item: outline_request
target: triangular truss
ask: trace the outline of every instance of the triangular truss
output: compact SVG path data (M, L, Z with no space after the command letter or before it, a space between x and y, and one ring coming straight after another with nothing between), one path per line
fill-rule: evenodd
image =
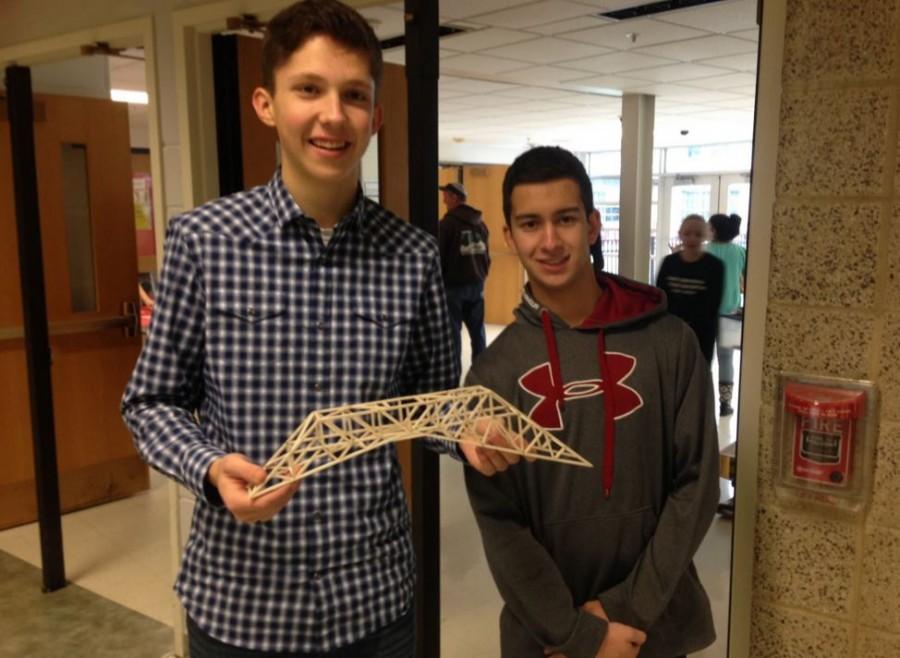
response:
M589 462L494 392L482 386L471 386L426 394L399 397L320 410L311 413L264 466L268 474L265 481L249 490L253 498L390 443L419 438L436 438L456 442L472 443L533 459L590 467ZM487 436L494 428L507 440L507 445L486 444ZM487 417L491 422L477 422Z

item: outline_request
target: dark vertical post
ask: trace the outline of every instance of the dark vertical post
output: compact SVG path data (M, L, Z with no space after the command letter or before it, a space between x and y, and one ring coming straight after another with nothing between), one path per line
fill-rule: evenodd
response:
M244 189L242 133L240 115L240 103L249 101L240 97L238 66L238 50L237 37L233 35L214 35L211 40L212 48L214 91L219 183L219 195L224 196Z
M431 0L405 0L405 39L408 116L409 213L411 222L436 236L438 231L437 188L438 184L437 103L438 63L438 3ZM412 494L413 536L418 564L417 596L417 658L440 658L440 509L438 456L413 441L412 454Z
M6 84L11 143L19 260L31 418L44 591L53 591L65 587L65 579L60 512L60 504L51 378L51 359L46 305L34 140L33 107L30 71L27 67L12 66L6 69Z

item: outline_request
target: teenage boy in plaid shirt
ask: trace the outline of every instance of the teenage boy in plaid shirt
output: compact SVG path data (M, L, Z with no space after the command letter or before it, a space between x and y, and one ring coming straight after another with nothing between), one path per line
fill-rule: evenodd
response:
M191 531L175 588L187 612L191 656L345 656L412 657L414 636L412 607L415 572L408 511L393 445L360 456L251 502L246 487L264 480L263 463L307 414L315 409L454 387L458 383L436 241L363 196L359 184L359 163L383 116L377 97L382 61L378 40L360 14L334 0L304 0L282 11L269 24L263 48L263 86L253 92L253 105L261 121L277 130L283 162L268 184L213 201L172 220L167 233L165 262L150 335L124 396L123 413L141 454L152 466L189 488L198 497ZM488 476L515 460L499 452L462 446L461 451L471 465Z

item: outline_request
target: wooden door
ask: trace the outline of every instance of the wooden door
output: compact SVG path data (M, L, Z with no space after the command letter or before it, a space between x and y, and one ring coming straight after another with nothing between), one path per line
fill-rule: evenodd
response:
M140 349L140 334L124 307L137 308L137 269L127 107L107 100L56 96L35 96L35 143L48 318L51 337L53 394L62 510L69 511L120 498L148 487L148 470L138 457L119 413L119 401ZM0 418L3 424L5 468L0 471L0 529L37 519L27 378L22 333L22 313L8 119L0 107L0 393Z
M491 268L485 284L485 322L491 324L506 325L514 320L513 311L519 303L525 278L524 269L516 254L506 245L503 235L503 229L505 222L502 205L502 182L508 167L504 165L464 165L463 170L463 180L467 193L467 203L481 210L490 234L489 244L491 257Z

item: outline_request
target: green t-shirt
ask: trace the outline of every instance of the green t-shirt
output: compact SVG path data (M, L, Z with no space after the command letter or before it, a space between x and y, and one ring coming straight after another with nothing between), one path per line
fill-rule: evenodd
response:
M706 245L706 251L721 260L724 264L724 274L722 298L719 310L720 315L734 313L741 305L741 279L746 267L746 252L744 248L732 242L711 242Z

